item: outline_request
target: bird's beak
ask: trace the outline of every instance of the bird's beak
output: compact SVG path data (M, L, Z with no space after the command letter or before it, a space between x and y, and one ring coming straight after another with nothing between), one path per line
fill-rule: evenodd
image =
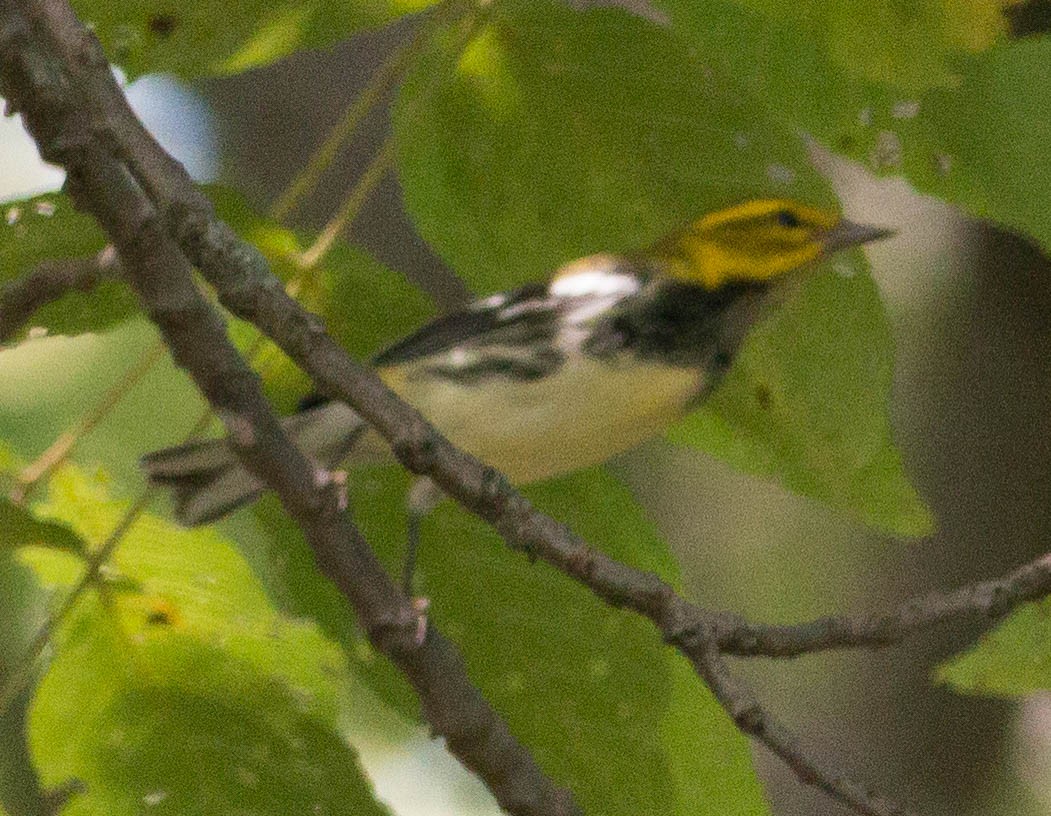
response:
M823 246L823 254L828 255L843 249L885 238L893 235L895 231L891 229L858 224L844 219L826 232L822 240Z

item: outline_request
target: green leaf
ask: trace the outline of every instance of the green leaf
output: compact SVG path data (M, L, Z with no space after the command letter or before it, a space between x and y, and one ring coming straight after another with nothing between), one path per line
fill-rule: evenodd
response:
M227 188L212 185L205 190L215 205L217 214L243 238L259 247L281 280L301 279L300 298L308 308L325 318L328 330L353 354L367 357L423 321L432 310L425 296L403 278L345 242L337 242L317 267L304 271L297 263L298 254L313 240L313 236L292 231L258 215L243 196ZM67 198L58 193L5 204L9 224L0 227L0 283L25 275L43 261L88 258L105 246L105 239L92 217L75 211ZM37 311L28 325L43 327L50 333L71 334L108 329L137 314L137 300L121 281L105 281L89 293L75 291ZM270 365L275 396L283 389L302 395L308 381L271 345L263 353L263 367ZM241 323L234 331L245 346L256 334Z
M878 528L903 535L923 535L932 531L932 516L904 476L899 455L893 444L887 403L892 377L892 342L876 288L870 276L853 272L864 266L858 256L837 260L835 269L850 272L850 277L828 270L811 278L807 285L754 330L725 381L701 409L670 432L671 441L702 448L745 472L773 477L793 491L823 501Z
M271 62L296 51L329 45L365 28L372 27L432 5L437 0L314 0L305 3L294 0L235 0L221 5L221 25L215 7L205 3L172 4L166 0L139 0L115 4L106 0L77 0L72 4L82 20L89 24L100 38L110 60L121 67L130 77L153 72L170 73L185 77L211 76L235 73Z
M764 13L745 0L713 0L701 4L684 0L660 0L672 20L671 30L686 46L697 51L712 69L725 76L732 76L745 93L766 109L768 115L793 132L803 130L839 151L862 158L872 149L876 133L871 120L875 111L890 110L893 104L902 100L901 92L843 69L828 52L819 32L809 31L796 15ZM738 142L745 143L754 136L752 128L742 131Z
M610 608L560 573L509 552L491 529L448 502L425 519L417 579L419 591L431 601L429 616L463 651L470 675L551 777L570 788L587 813L763 814L767 811L751 762L747 742L679 656L663 644L651 623L630 612ZM618 559L676 582L676 564L626 489L600 468L529 488L528 495L542 510L567 523L588 541ZM373 469L353 479L355 514L371 544L382 548L393 569L401 562L405 538L404 473L391 469Z
M671 812L686 814L740 814L744 816L762 816L770 812L761 781L749 770L751 762L747 746L736 726L722 711L685 660L669 661L669 705L662 721L662 738L668 757L668 779L674 786L676 806Z
M5 222L0 225L0 285L30 273L42 262L66 259L86 259L101 250L106 242L93 217L76 211L68 198L58 192L0 205ZM74 291L38 310L26 327L41 327L54 334L73 334L110 328L136 313L137 301L129 289L116 279L102 282L89 292Z
M1006 35L1007 23L1003 10L1007 3L1002 0L913 0L907 4L894 0L804 0L790 4L772 0L736 0L740 5L758 10L775 19L797 23L812 36L819 49L831 59L840 71L913 93L938 85L951 85L957 78L956 70L962 57L987 49ZM683 8L687 3L661 0L661 5ZM695 17L703 18L703 6L698 6Z
M24 661L26 648L43 618L47 598L30 570L18 561L13 551L0 547L0 626L0 688L6 692L9 683L13 681L13 671ZM26 689L9 700L0 715L0 789L0 804L7 806L12 813L43 813L46 796L29 755L25 720L35 675L31 674Z
M981 638L978 644L942 665L937 672L938 679L953 686L959 691L1004 696L1022 696L1051 689L1051 657L1047 645L1051 640L1051 601L1045 600L1040 602L1027 604L1014 611L1007 619Z
M258 521L258 532L251 535L252 551L249 556L254 570L275 605L287 615L312 619L327 637L340 644L352 666L355 677L360 678L387 705L408 721L417 721L420 715L418 698L406 679L390 662L377 653L364 635L349 604L332 582L320 573L312 550L306 542L298 525L289 518L273 495L267 495L254 505L253 512ZM359 489L373 481L370 472L356 470L351 477ZM392 512L400 515L403 505L396 501Z
M44 791L30 757L26 727L27 709L32 696L38 672L30 671L24 679L18 675L24 668L28 648L46 615L48 596L34 572L20 560L27 547L56 547L63 555L84 550L80 540L66 526L37 519L27 510L0 498L0 610L0 690L4 697L12 690L8 684L22 681L23 686L0 706L0 743L4 748L0 753L0 803L16 814L44 813L49 803L48 793ZM4 442L0 441L0 492L9 492L8 480L24 466Z
M1051 153L1051 77L1045 69L1051 59L1051 37L1043 36L1000 46L967 64L958 88L933 91L923 98L918 116L897 128L902 150L902 170L918 189L957 204L972 214L1032 235L1047 252L1051 252L1051 210L1043 204L1051 194L1051 168L1044 159Z
M242 811L263 814L312 813L386 813L374 800L350 750L329 727L304 713L304 697L247 661L232 656L229 650L193 637L172 633L150 635L142 642L130 642L102 604L88 602L70 623L72 631L37 692L30 719L33 754L45 780L57 783L74 776L86 783L87 793L74 798L65 814L210 814Z
M618 10L603 9L575 12L554 1L518 1L497 5L487 25L450 72L445 53L432 55L405 84L394 110L399 166L408 208L422 234L474 288L488 292L542 277L562 263L594 251L637 249L703 212L758 195L787 194L819 204L833 201L828 187L811 168L798 135L774 121L727 76L717 73L670 32Z
M383 813L339 732L340 721L350 700L347 667L341 651L311 625L276 613L239 554L212 530L186 531L146 514L131 527L114 556L106 590L97 602L91 594L55 638L57 653L32 703L29 734L35 763L45 784L55 785L73 776L85 782L88 792L74 800L68 813L141 813L143 809L178 814L233 812L242 809L260 813ZM39 513L65 521L96 545L120 519L125 507L107 496L104 485L67 468L52 479L48 502Z

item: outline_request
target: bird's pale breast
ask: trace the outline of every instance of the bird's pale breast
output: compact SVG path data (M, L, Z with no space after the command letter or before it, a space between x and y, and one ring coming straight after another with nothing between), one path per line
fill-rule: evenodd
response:
M600 463L659 433L681 417L704 384L701 370L634 361L600 360L583 356L571 356L553 375L531 381L493 377L481 386L429 375L417 365L383 370L384 379L400 396L418 407L450 441L505 473L514 482L527 483Z

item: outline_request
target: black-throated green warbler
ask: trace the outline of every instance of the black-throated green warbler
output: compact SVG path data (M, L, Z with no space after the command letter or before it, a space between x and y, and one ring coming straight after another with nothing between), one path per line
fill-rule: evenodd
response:
M563 266L550 281L487 297L436 320L379 354L373 362L383 380L458 446L501 470L514 482L527 483L599 463L659 433L702 401L732 362L747 333L793 272L838 250L884 237L888 231L854 224L832 213L784 199L760 199L706 215L640 253L593 255ZM154 452L143 459L149 480L174 488L177 519L189 526L213 520L257 496L262 486L240 464L223 440L210 440ZM304 453L323 468L335 468L343 462L373 461L387 452L380 438L344 403L320 401L284 422Z

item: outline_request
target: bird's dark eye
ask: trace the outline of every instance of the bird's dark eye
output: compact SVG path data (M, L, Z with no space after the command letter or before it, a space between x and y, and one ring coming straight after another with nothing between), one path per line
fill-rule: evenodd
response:
M793 211L783 209L776 213L776 218L777 222L781 227L788 228L796 228L802 225L799 218Z

